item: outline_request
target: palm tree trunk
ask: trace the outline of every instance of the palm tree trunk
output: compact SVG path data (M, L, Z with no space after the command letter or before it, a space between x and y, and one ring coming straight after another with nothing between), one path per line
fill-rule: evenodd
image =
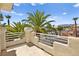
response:
M10 25L10 22L8 18L8 25Z
M75 20L75 37L77 37L77 24Z

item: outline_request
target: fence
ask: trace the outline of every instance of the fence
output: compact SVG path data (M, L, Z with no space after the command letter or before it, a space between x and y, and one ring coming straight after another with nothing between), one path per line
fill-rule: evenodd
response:
M6 32L6 42L13 41L16 39L21 38L22 39L24 35L24 33L22 32L13 32L15 33L11 32Z
M25 41L24 36L24 32L13 32L15 33L11 32L6 32L6 45L7 47L10 46L22 43L26 42Z
M67 39L67 37L54 35L48 34L39 33L35 34L39 37L39 41L42 43L52 46L54 41L59 42L66 44L67 44L68 37Z

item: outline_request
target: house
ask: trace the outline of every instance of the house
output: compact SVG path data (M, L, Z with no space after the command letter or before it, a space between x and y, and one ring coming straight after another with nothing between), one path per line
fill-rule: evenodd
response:
M75 29L74 28L70 30L64 30L60 33L64 36L74 36ZM77 28L77 35L79 38L79 28Z
M11 3L0 3L0 10L2 10L11 11L13 6L13 4Z

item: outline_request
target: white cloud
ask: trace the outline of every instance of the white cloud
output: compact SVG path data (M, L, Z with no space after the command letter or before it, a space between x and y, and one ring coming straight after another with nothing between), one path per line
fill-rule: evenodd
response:
M49 21L54 20L55 22L51 22L51 23L53 26L56 22L56 19L52 17L50 17L45 20Z
M14 12L16 11L11 11L12 14L21 16L25 14Z
M79 7L79 3L75 4L72 6L76 7Z
M11 11L11 13L15 14L16 12L15 11Z
M14 11L9 12L4 10L1 10L2 13L11 14L22 16L25 14L19 13L18 13Z
M56 19L57 17L58 16L53 16L53 19Z
M52 17L53 18L50 17L46 19L47 21L54 20L56 20Z
M37 4L38 3L32 3L31 4L32 6L36 6ZM38 4L42 5L46 4L44 3L39 3Z
M47 20L55 20L59 17L57 16L51 16L46 19Z
M46 3L39 3L40 5L44 5Z
M20 3L14 3L15 6L20 6Z
M31 3L32 6L36 6L36 3Z
M4 13L10 13L8 11L2 10L0 11Z
M66 15L67 13L68 12L63 12L63 15Z
M25 14L19 13L16 15L23 16Z

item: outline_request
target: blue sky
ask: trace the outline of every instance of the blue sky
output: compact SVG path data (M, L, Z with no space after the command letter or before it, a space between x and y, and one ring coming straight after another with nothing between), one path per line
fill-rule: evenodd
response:
M19 3L21 4L16 3L15 5L14 3L13 10L10 12L9 12L2 10L2 12L4 16L9 14L10 15L12 16L10 20L12 24L12 22L17 22L22 20L23 19L27 19L28 15L27 16L27 12L32 12L37 10L42 11L46 12L44 13L46 14L50 14L52 15L48 18L46 19L49 20L54 20L56 21L52 23L52 25L55 24L53 25L66 24L72 24L75 22L71 19L74 17L79 17L79 4L75 3L38 3L40 4L32 3L21 3L23 4ZM5 17L3 23L6 23L7 21L7 20ZM79 25L79 20L77 22Z

